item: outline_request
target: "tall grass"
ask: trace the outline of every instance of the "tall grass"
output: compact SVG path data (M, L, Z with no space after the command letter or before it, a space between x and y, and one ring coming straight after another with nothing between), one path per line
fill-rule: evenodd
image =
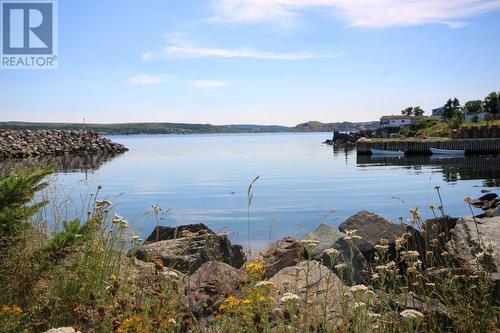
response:
M114 214L112 203L99 198L98 190L86 205L87 214L82 219L60 222L59 231L48 234L38 227L39 223L29 223L26 214L19 221L25 227L13 230L17 242L5 243L0 262L0 332L42 332L51 327L70 326L85 332L374 332L499 332L499 309L494 306L491 261L496 249L481 242L477 249L482 259L468 266L457 266L450 258L442 235L418 245L410 232L396 239L396 255L390 254L388 240L381 239L376 246L376 254L366 273L368 278L364 284L346 287L355 283L353 255L358 237L355 231L345 233L350 249L345 255L332 247L324 252L330 256L329 268L312 259L318 242L314 240L302 241L307 253L306 262L295 269L290 284L275 285L265 278L264 264L258 260L249 261L243 268L246 280L235 294L214 295L208 305L213 316L198 318L194 315L190 295L185 293L190 279L179 272L151 263L139 263L125 254L132 252L141 244L124 219ZM423 223L418 210L411 210L409 226L419 228ZM260 177L256 177L248 188L248 228L250 232L250 212L253 196L252 187ZM151 212L156 218L156 227L162 223L163 212L158 207ZM33 195L44 183L42 175L28 192ZM31 205L24 200L16 207L23 211Z

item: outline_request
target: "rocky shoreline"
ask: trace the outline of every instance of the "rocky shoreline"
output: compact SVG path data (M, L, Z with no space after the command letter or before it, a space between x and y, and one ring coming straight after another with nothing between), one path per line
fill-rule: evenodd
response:
M22 158L34 156L49 156L71 154L110 153L122 153L128 150L124 145L112 141L99 135L96 131L88 130L20 130L0 129L0 159L13 158Z
M446 270L462 270L468 273L481 259L477 252L479 239L500 249L500 215L491 214L491 206L500 206L497 194L489 194L473 201L476 207L484 206L487 213L480 217L467 217L457 218L442 216L422 221L422 225L394 224L383 217L367 211L361 211L347 219L337 228L323 223L315 230L305 235L301 240L288 237L278 240L262 250L252 261L262 263L266 278L273 284L277 298L281 297L282 283L290 283L290 276L295 276L307 262L316 262L303 280L315 281L316 286L323 286L324 280L329 274L339 283L345 286L364 284L373 279L373 269L376 264L380 246L386 248L387 259L393 261L402 273L407 269L401 258L400 242L404 241L406 251L418 253L424 269L429 266L428 274L446 274ZM128 256L134 261L137 278L142 281L153 272L169 275L174 274L190 282L186 284L185 303L190 304L194 315L199 318L208 318L214 314L213 305L222 301L224 295L238 295L245 278L246 259L241 246L231 244L226 235L215 233L202 223L175 227L160 227L152 232L142 246ZM494 255L491 265L492 277L496 284L495 294L500 301L500 256ZM442 256L444 252L450 265L443 267L443 272L434 272L427 261L431 255ZM340 257L352 258L352 271L340 271ZM425 244L437 242L429 255L429 248L425 249ZM334 260L329 253L333 251L339 254ZM412 301L418 302L418 295L412 295ZM318 296L326 291L318 288ZM481 235L480 239L477 234L477 224Z

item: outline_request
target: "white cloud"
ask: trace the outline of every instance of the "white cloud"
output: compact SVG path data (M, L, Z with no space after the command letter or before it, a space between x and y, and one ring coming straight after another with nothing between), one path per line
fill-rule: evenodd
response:
M333 58L340 57L340 55L316 54L308 51L294 52L276 52L266 51L244 48L220 48L202 47L195 44L188 40L184 40L178 37L173 38L169 37L169 44L163 49L159 51L151 51L142 54L142 60L149 60L155 58L213 58L234 59L239 58L273 60L303 60L315 58Z
M196 88L205 89L211 89L222 88L228 86L230 83L226 81L206 80L196 80L192 82L192 86Z
M141 74L130 77L129 81L131 84L138 85L147 85L158 84L164 82L168 79L168 75L164 74L156 74L152 75L146 74Z
M281 21L287 21L300 14L302 10L314 7L330 8L333 14L340 15L350 26L363 27L383 27L417 25L432 23L445 24L452 28L462 27L464 23L461 19L490 11L500 7L500 0L218 0L216 7L218 15L214 20L225 21L234 21L253 22L266 20Z

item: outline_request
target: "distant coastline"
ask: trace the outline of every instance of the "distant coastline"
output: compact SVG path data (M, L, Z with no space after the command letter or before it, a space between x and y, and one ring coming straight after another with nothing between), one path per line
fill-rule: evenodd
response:
M262 133L285 132L322 132L345 131L357 131L361 129L371 129L378 128L379 121L361 122L346 122L324 123L313 121L302 123L294 127L281 126L277 125L261 125L245 124L223 125L199 124L158 122L107 124L60 123L21 122L15 121L0 122L0 129L18 129L41 130L61 129L72 130L91 129L103 135L126 135L149 134L189 134L234 133Z

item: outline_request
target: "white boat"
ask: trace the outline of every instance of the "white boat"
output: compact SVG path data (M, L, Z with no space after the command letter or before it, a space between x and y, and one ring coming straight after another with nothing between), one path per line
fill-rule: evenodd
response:
M431 151L433 155L463 155L465 154L465 150L450 150L434 148L430 148Z
M404 156L405 152L400 150L396 151L390 150L383 150L375 149L371 148L370 150L372 154L372 155L376 155L395 156Z

